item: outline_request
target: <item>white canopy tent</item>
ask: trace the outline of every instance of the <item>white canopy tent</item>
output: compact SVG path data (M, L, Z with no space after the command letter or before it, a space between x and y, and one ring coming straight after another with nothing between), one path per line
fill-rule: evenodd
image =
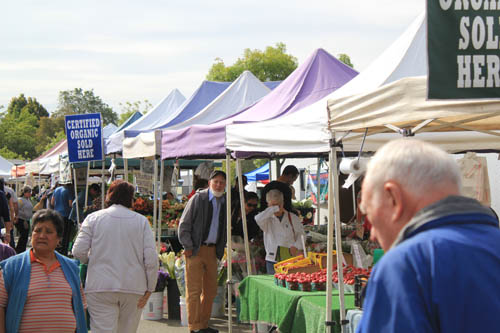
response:
M10 178L11 174L11 168L15 165L6 159L1 156L0 157L0 177L6 178L6 179Z
M26 175L31 173L36 174L50 175L59 172L59 155L63 154L67 154L67 139L62 139L50 149L40 156L34 160L26 163Z
M349 96L376 88L404 77L412 76L425 75L427 71L426 50L426 38L425 15L421 14L400 37L365 70L343 86L319 101L292 114L271 120L252 123L230 125L226 127L226 147L234 151L277 153L318 152L328 152L330 135L328 129L328 120L326 106L329 99Z
M121 152L123 148L122 145L125 138L125 130L138 131L147 130L151 128L154 128L169 119L173 119L177 114L179 107L185 100L185 98L178 89L174 89L150 111L146 114L130 124L130 125L117 132L112 134L105 142L105 150L106 154Z
M348 98L332 99L328 101L329 119L329 129L335 132L337 139L341 137L345 148L359 147L359 142L364 135L354 131L358 129L367 129L367 136L365 142L365 150L373 151L386 142L395 138L394 134L410 136L437 144L447 151L456 152L467 150L500 150L500 100L487 100L483 99L467 100L427 100L427 76L404 78L376 89L371 90Z
M181 129L193 125L198 125L211 124L231 116L243 110L252 105L270 92L270 89L249 71L246 70L220 95L215 99L201 111L191 118L185 121L167 128L168 129Z
M259 80L249 71L245 71L234 82L203 109L195 115L189 119L166 129L178 129L194 125L210 124L217 121L231 116L241 111L256 102L270 92L270 89ZM126 158L135 158L157 156L161 155L161 130L156 131L152 130L131 138L126 138L123 142L123 156Z

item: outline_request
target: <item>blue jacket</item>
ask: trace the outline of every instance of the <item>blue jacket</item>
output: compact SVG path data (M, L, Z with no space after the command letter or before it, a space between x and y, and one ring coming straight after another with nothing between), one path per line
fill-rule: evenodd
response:
M489 209L474 200L462 197L451 196L420 211L401 232L393 246L375 266L367 286L363 316L356 332L406 332L441 332L445 333L476 332L498 332L500 328L500 233L497 221Z
M6 333L12 333L18 332L23 311L27 296L31 272L30 249L20 254L9 258L0 263L4 279L5 287L9 295L6 316ZM75 315L77 330L76 332L81 333L88 331L86 326L85 315L80 289L79 269L74 260L65 257L56 252L56 256L60 264L65 277L72 289L72 296L73 310Z

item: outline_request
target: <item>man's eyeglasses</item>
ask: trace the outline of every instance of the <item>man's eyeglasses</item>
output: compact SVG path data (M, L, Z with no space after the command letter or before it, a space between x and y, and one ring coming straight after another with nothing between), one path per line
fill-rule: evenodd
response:
M247 203L247 206L255 208L257 208L258 204L255 204Z

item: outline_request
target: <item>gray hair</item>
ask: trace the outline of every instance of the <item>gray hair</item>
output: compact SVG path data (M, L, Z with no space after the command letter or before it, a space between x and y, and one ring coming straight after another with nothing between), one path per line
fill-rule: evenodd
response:
M276 189L271 189L270 191L266 193L266 201L269 205L272 202L277 202L275 203L283 204L284 200L284 197L282 192Z
M392 180L396 181L405 188L416 194L421 196L445 184L450 185L455 185L459 190L461 186L461 176L459 168L455 160L447 153L436 146L429 143L413 139L404 138L392 141L386 144L379 149L369 163L365 178L372 187L372 189L381 188L386 181Z

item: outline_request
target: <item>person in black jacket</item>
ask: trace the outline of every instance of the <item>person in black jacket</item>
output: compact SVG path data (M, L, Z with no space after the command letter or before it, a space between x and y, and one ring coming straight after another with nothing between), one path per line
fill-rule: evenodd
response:
M10 214L8 202L6 195L4 191L4 185L3 178L0 178L0 228L4 228L5 226L6 232L4 242L8 244L10 241L10 231L12 228L12 223L10 218Z
M255 220L255 215L259 212L257 211L258 201L258 195L254 192L246 192L245 197L245 209L246 215L248 236L248 240L252 240L254 238L260 233L260 229L257 224ZM244 237L243 228L243 223L239 206L232 211L232 217L231 221L232 225L232 236L237 236Z

